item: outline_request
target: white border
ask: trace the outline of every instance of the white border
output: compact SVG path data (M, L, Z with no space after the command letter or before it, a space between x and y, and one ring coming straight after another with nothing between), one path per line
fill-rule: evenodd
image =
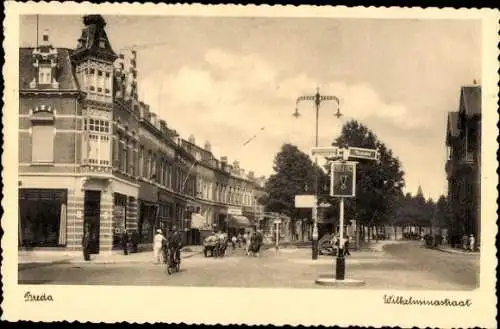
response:
M4 99L5 105L3 119L5 140L3 158L4 198L1 203L5 212L1 222L5 233L1 242L3 253L2 271L4 295L2 319L10 320L56 321L131 322L174 322L216 324L266 324L364 326L470 327L475 326L493 328L496 323L495 269L497 265L494 241L497 230L495 221L498 177L496 155L497 117L498 69L498 11L490 10L398 8L388 8L288 6L229 6L109 4L100 5L84 3L24 3L6 2L5 35L5 63L3 70L5 80ZM74 14L79 16L96 12L106 15L126 14L137 15L166 15L296 17L407 18L416 19L481 19L483 27L482 124L483 128L482 159L482 232L488 232L481 237L481 288L470 292L402 291L398 294L427 298L473 299L471 308L415 307L383 304L382 296L390 291L357 290L249 289L140 287L82 286L32 286L28 288L34 293L50 292L57 300L51 303L24 303L23 298L26 287L17 286L17 188L18 164L10 159L17 159L18 131L18 40L20 14ZM166 299L162 296L175 296Z

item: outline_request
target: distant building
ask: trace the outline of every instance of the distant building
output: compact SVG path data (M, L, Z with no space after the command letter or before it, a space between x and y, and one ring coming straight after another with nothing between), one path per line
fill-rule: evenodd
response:
M448 229L450 235L474 234L478 245L480 243L481 225L481 214L480 210L481 190L480 180L481 176L481 86L463 86L460 91L459 111L448 112L446 140L448 156L446 164L446 169L448 184L448 199L453 213L451 225Z
M227 157L216 158L211 151L211 143L205 142L204 148L197 145L193 134L189 139L181 141L182 148L191 154L196 162L196 198L199 204L196 212L192 213L189 225L188 241L197 243L212 230L220 230L232 234L236 234L252 227L257 228L263 213L263 206L258 202L263 190L263 178L255 178L253 172L246 173L235 160L232 165L228 163Z

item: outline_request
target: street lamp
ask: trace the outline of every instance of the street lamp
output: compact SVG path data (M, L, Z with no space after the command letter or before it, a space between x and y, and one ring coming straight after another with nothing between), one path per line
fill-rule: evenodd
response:
M334 115L339 119L342 115L340 112L340 101L336 96L322 95L319 92L319 86L314 95L309 95L299 96L296 101L296 108L293 116L297 118L301 116L300 115L298 108L299 103L306 101L310 101L314 102L316 112L315 141L315 147L318 147L318 127L319 111L321 103L325 101L333 101L337 103L337 110ZM316 200L314 206L312 210L313 224L313 230L312 253L312 259L315 260L318 258L318 229L317 225L318 209L318 174L316 171L315 178L315 192ZM314 160L317 167L317 155Z

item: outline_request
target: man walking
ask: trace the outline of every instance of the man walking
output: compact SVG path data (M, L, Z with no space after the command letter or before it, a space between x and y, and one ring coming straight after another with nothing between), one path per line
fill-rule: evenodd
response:
M89 251L90 243L90 236L89 231L88 224L85 224L84 229L84 233L82 239L82 244L84 260L86 261L90 261L90 255Z
M351 255L349 251L350 238L352 237L348 236L347 237L345 240L344 245L344 256L349 255L349 256Z
M128 255L128 241L129 239L128 234L126 229L125 229L122 235L122 246L124 254L124 255Z

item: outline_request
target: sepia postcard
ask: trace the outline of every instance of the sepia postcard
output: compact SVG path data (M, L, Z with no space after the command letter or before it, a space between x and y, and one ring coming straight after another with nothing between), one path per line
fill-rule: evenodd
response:
M4 23L3 166L2 269L3 320L211 324L439 327L496 327L497 143L499 11L485 9L355 8L329 6L218 6L121 3L100 5L67 2L7 3Z

